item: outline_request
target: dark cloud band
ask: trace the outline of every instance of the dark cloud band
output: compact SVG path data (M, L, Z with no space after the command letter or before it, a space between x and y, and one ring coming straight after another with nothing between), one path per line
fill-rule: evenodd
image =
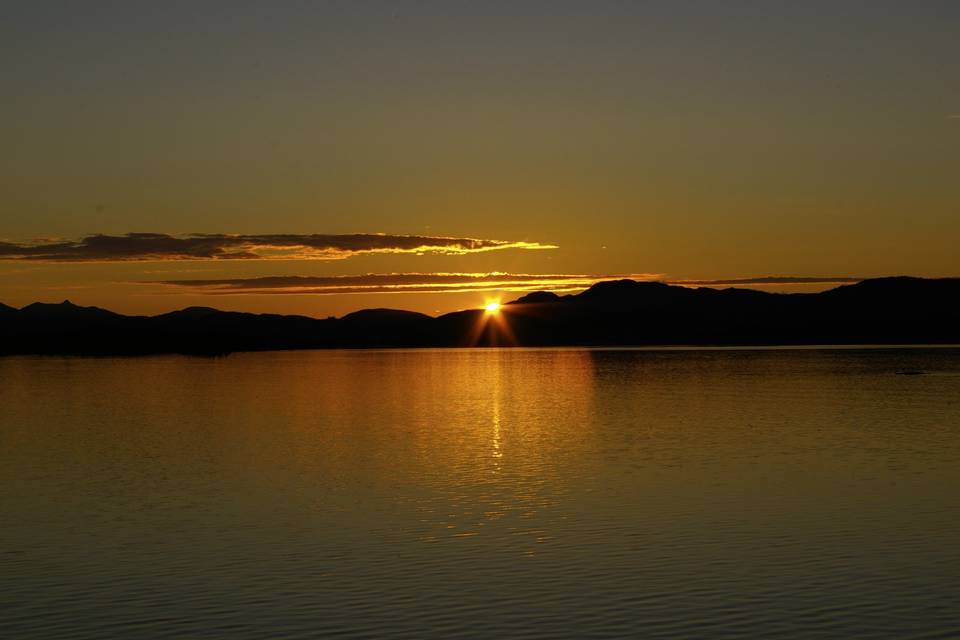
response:
M267 234L263 235L225 234L194 234L179 236L155 233L129 233L115 236L101 234L88 236L76 241L53 241L30 243L0 242L0 260L15 260L61 262L102 262L188 260L337 260L360 254L379 253L423 253L462 254L507 249L553 249L557 246L532 242L432 236L374 234Z
M150 283L190 288L211 294L309 294L433 292L482 291L575 290L585 288L600 280L617 278L625 276L565 274L514 274L494 272L490 273L404 273L309 277L305 276L287 276L238 279L198 279L154 281ZM645 279L656 277L651 274L632 274L632 278Z
M860 278L784 277L768 277L722 280L664 280L661 274L514 274L494 272L490 273L404 273L333 276L287 276L229 279L190 279L154 281L149 283L192 289L198 292L217 295L262 294L286 294L315 295L354 293L411 293L481 291L531 291L538 290L560 292L582 290L600 281L626 278L649 281L657 280L683 286L718 286L749 285L758 286L812 284L834 284L858 282Z

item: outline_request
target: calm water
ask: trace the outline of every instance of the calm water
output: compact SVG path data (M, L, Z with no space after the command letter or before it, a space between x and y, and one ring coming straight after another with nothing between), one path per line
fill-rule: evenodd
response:
M656 637L943 638L960 635L960 349L691 351L498 350L263 353L208 360L179 357L127 359L0 358L0 636L5 638L530 637ZM895 375L902 370L924 370L927 375Z

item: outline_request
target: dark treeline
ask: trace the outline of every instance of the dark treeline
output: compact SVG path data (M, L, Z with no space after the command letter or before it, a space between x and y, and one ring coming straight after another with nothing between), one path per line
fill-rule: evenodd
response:
M338 318L318 319L302 316L239 313L196 307L152 317L120 315L97 307L34 303L19 310L0 304L0 354L59 354L102 355L163 353L222 354L237 351L325 348L515 346L859 344L960 343L960 279L877 278L815 294L781 294L742 289L696 289L627 280L601 282L579 294L563 296L538 291L505 305L497 315L471 309L435 317L412 312L383 309L364 310Z

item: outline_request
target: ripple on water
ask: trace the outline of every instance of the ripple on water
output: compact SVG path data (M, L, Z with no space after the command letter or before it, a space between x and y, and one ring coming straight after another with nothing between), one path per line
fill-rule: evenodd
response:
M0 358L0 511L0 636L13 638L508 637L645 637L945 638L960 635L960 548L955 537L960 507L953 494L960 478L960 351L947 349L783 351L668 351L504 350L262 353L211 360L171 357L128 359Z

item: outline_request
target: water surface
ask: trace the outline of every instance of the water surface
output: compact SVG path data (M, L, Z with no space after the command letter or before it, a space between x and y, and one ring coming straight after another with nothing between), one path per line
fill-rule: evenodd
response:
M165 357L124 359L2 358L0 364L0 635L8 638L611 637L939 638L960 636L960 499L960 349L653 350L482 350L346 351L239 354L220 359Z

